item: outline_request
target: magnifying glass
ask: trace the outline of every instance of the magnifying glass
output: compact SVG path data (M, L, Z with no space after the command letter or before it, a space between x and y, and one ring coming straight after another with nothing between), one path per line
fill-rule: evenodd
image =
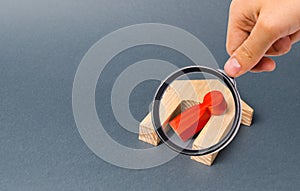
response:
M233 139L237 133L240 127L242 110L241 105L241 100L234 79L226 75L222 70L218 70L202 66L190 66L178 70L173 73L164 80L159 87L155 95L152 110L152 121L156 132L164 144L179 153L191 156L198 156L215 153L227 146Z

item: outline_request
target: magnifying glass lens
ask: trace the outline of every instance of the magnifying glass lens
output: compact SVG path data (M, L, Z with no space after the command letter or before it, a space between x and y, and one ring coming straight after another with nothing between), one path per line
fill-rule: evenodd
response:
M240 99L234 84L227 76L216 70L196 66L179 70L173 74L162 84L155 97L153 112L153 121L159 136L169 147L178 152L189 155L202 155L216 152L225 147L233 138L238 130L240 121Z

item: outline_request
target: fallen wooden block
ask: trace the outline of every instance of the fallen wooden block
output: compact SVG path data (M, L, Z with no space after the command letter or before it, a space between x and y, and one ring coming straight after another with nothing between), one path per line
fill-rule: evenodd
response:
M168 121L186 109L194 105L199 104L200 100L203 100L203 96L208 92L214 90L219 90L225 95L228 105L232 104L233 99L229 90L218 80L177 80L171 84L166 91L161 102L164 109L160 114L160 118L163 124L163 128L167 128ZM213 116L207 123L193 143L193 148L198 149L206 147L214 144L223 138L231 124L234 116L234 108L227 111L225 116ZM140 124L139 129L139 139L156 146L160 143L160 140L154 129L151 118L151 113L149 113ZM250 127L252 120L254 110L243 101L241 101L242 109L242 118L241 123ZM207 165L211 165L218 153L201 156L193 156L192 159Z

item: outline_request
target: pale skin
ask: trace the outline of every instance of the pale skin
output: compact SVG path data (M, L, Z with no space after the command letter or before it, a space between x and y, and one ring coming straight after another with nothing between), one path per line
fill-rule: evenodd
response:
M227 51L230 56L224 67L225 72L232 77L237 77L242 75L249 71L256 72L268 72L273 71L276 67L275 61L267 56L278 56L283 55L290 51L292 45L300 40L300 0L233 0L230 7L229 16L226 47Z

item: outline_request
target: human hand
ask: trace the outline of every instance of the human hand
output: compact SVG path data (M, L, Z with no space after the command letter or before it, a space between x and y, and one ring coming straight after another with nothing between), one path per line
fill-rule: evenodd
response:
M300 40L300 0L233 0L230 7L228 26L226 47L228 53L231 57L226 63L224 67L225 72L230 76L237 77L249 71L257 72L272 71L275 69L276 65L273 59L266 57L269 56L279 56L287 53L291 49L292 44Z

